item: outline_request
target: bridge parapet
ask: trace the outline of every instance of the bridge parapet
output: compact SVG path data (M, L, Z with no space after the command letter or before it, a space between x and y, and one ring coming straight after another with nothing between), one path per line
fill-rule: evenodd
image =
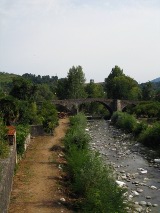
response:
M82 98L80 99L71 99L57 100L53 100L52 103L56 105L61 105L69 109L70 111L73 107L76 108L78 112L78 110L79 106L84 103L89 103L98 102L106 106L106 108L110 111L111 115L114 111L121 111L128 105L136 105L140 102L139 101L125 100L110 99L104 98Z

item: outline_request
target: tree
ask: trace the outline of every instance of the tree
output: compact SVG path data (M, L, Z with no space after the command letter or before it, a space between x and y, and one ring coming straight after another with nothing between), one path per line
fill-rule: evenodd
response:
M68 98L72 98L74 99L78 98L82 98L86 97L85 88L84 90L85 78L85 74L84 74L81 66L74 67L74 65L69 71L67 76L68 86Z
M67 99L68 97L68 82L67 78L62 78L58 80L56 89L55 92L56 90L56 95L58 98L59 99L64 100L62 99Z
M57 111L55 107L51 102L47 101L46 101L44 102L43 102L40 110L39 111L39 115L41 118L44 129L47 133L52 133L53 131L53 130L58 123L58 115Z
M1 115L3 119L5 124L8 125L10 125L18 119L19 113L17 104L16 100L12 97L10 96L6 96L8 97L5 97L1 99L0 100L0 109Z
M100 84L95 83L92 81L90 81L90 83L86 85L85 90L87 94L88 98L101 98L105 97L105 94L103 86Z
M134 79L130 77L125 75L121 69L117 66L115 66L112 70L108 77L108 78L105 79L105 90L106 88L108 98L121 99L132 99L136 100L140 98L141 96L141 90L138 84Z
M154 90L153 85L150 81L142 85L142 99L145 100L153 100L155 95L155 91Z
M45 83L46 84L38 84L37 86L36 93L35 97L36 101L42 101L55 99L55 95L51 90L49 85Z
M16 98L20 100L34 100L34 98L36 91L36 86L33 84L28 80L21 77L18 77L13 79L13 86L11 90L10 95L11 95Z
M113 81L115 77L119 77L124 75L123 72L122 68L121 70L120 67L116 66L113 68L112 69L112 70L110 74L109 74L107 78L105 78L105 87L107 94L108 98L113 98L113 88L112 90L113 86Z

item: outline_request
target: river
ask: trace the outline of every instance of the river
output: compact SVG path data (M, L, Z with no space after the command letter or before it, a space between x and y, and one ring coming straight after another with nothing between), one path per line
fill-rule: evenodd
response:
M148 158L147 153L147 149L132 139L130 134L125 134L121 131L111 126L109 121L101 120L93 120L88 123L88 131L92 139L90 145L92 150L98 151L103 158L104 162L112 166L118 184L123 184L128 190L127 196L130 201L134 203L134 206L137 212L147 212L160 213L160 163L155 163L153 158Z

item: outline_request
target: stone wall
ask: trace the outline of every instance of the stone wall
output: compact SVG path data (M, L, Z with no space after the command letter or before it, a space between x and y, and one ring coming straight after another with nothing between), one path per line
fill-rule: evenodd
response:
M11 147L10 145L10 153L8 158L6 159L0 159L0 213L7 213L8 205L9 205L10 195L12 187L12 181L14 174L14 170L16 163L16 148L13 144Z
M17 146L13 145L11 146L10 147L10 153L8 158L4 159L0 159L0 213L7 213L7 211L10 199L10 195L12 187L12 183L13 179L15 166L17 162L17 156L16 147ZM30 139L30 134L26 137L25 144L25 150L26 150L31 140Z
M35 137L36 136L41 136L45 134L44 131L43 126L41 125L31 125L31 130L30 128L31 136Z

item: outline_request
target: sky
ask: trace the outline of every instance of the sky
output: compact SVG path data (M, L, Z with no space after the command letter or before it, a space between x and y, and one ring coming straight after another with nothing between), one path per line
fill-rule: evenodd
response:
M160 0L0 0L0 71L3 72L19 74L29 73L42 76L44 75L57 76L61 78L67 77L67 73L72 66L82 66L87 82L92 78L96 82L103 82L108 76L112 69L116 65L123 69L124 74L133 78L139 83L150 81L160 76Z

